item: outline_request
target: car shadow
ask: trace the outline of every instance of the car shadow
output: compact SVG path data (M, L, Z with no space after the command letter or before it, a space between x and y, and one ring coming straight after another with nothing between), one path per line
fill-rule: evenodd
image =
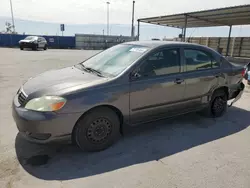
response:
M235 107L231 107L223 117L216 119L205 118L196 114L188 114L174 119L161 121L157 123L144 125L136 128L132 131L128 131L120 141L112 147L101 152L94 153L82 152L76 147L68 144L40 145L30 143L24 140L18 133L15 144L17 157L20 163L28 173L38 178L46 180L67 180L91 176L119 169L133 165L161 159L192 148L239 132L247 128L250 124L249 111ZM44 161L45 165L39 166L32 165L29 161L33 156L48 156Z
M38 50L33 50L30 48L24 48L23 51L34 51L32 52L41 51L46 51L44 49L40 48L36 49Z

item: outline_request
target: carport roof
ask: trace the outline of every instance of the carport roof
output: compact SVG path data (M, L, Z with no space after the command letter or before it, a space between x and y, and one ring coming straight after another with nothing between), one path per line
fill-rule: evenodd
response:
M246 25L250 24L250 3L249 5L245 5L229 7L223 8L200 11L193 12L162 16L145 18L138 19L138 21L146 23L172 27L179 28L184 28L185 26L185 21L187 17L187 23L186 28L201 27L223 26L242 25Z

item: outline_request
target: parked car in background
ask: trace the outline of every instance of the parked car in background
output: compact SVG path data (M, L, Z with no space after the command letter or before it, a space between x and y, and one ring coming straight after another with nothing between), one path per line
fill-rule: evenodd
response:
M28 36L24 39L19 41L19 46L21 51L22 50L25 48L31 48L32 50L36 50L40 48L45 49L43 50L47 50L48 44L45 38L44 37L32 36Z
M124 126L133 126L196 111L200 111L208 117L221 117L226 111L228 106L227 101L234 98L232 104L240 98L244 89L243 78L244 67L233 65L217 52L207 47L195 44L176 42L165 42L157 41L141 42L137 41L116 45L74 66L46 72L30 79L20 87L13 101L12 112L20 134L30 141L40 143L46 143L57 140L70 139L82 149L89 151L99 151L107 148L114 143L123 132Z
M250 63L248 63L245 67L245 72L244 77L247 81L248 85L250 85Z
M248 71L247 74L247 82L249 86L250 84L250 71Z

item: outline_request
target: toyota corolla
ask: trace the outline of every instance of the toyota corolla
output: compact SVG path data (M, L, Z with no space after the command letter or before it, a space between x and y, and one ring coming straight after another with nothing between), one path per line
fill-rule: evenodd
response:
M226 111L228 106L227 101L234 98L233 103L241 97L244 87L242 83L244 68L230 63L225 58L215 51L207 47L194 44L175 42L150 41L148 42L133 42L121 44L108 49L74 66L48 71L30 79L20 87L13 101L13 116L20 134L32 142L41 143L70 139L82 149L89 151L98 151L108 148L119 138L125 126L133 126L200 110L204 114L211 117L221 117Z

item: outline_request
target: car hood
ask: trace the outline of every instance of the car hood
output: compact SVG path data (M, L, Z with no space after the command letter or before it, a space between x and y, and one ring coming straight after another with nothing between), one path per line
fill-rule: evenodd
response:
M31 78L24 84L22 88L25 94L28 95L37 92L45 94L52 94L64 89L69 88L76 86L82 86L82 88L88 87L100 83L104 82L108 79L103 77L98 77L97 75L90 73L85 72L75 67L68 67L61 69L57 70L53 70L45 72L35 77Z
M33 42L35 40L21 40L18 42L25 42L30 43L28 42Z

